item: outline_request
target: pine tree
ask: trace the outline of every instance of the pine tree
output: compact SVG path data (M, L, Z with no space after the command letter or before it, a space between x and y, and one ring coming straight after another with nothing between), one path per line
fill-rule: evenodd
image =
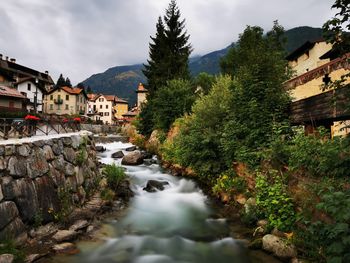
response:
M84 83L81 82L77 84L77 87L81 89L85 89L85 87Z
M157 87L160 87L166 84L166 77L162 72L164 66L163 62L166 56L165 37L164 30L165 30L163 22L160 16L156 26L157 31L155 37L151 37L152 43L149 44L149 50L150 48L149 54L150 58L147 61L149 65L144 65L144 69L143 72L146 77L148 81L147 87L151 97L157 89Z
M73 87L72 86L70 79L67 77L65 81L65 86L69 87Z
M65 86L66 81L65 80L62 74L61 73L56 83L56 87L61 87Z
M165 32L165 38L167 49L169 53L169 57L166 58L167 66L166 74L168 79L174 79L178 78L185 79L189 79L190 75L188 65L188 59L192 51L192 48L190 44L188 44L189 36L184 29L185 25L185 20L180 21L180 12L176 4L176 0L172 0L166 12L164 19L166 25Z
M168 81L175 79L189 79L190 75L188 67L188 59L192 50L191 46L188 42L189 36L184 29L185 25L185 20L180 21L180 13L175 0L172 0L170 3L163 20L159 17L156 28L158 29L155 37L151 37L152 43L148 46L150 47L148 65L144 65L145 69L143 71L147 79L149 93L147 99L148 102L144 105L140 114L140 120L139 131L145 135L149 135L154 128L153 120L157 114L157 108L153 106L153 99L160 90L167 85Z

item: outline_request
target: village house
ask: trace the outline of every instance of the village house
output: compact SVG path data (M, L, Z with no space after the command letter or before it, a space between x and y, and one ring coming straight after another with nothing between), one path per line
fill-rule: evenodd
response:
M115 124L118 120L122 118L122 115L128 111L128 102L124 100L119 98L115 95L93 94L88 94L88 103L87 110L86 114L91 118L96 121L101 121L107 124Z
M16 59L5 57L0 53L0 84L3 87L13 88L18 90L25 98L22 102L26 106L22 108L22 111L37 112L43 112L42 102L43 104L43 97L46 92L51 89L54 83L48 72L43 73L16 63ZM6 97L2 98L3 104Z
M25 105L26 97L17 90L16 89L5 86L0 85L0 111L7 112L17 112L24 111L25 109Z
M75 88L65 86L63 87L57 87L49 91L44 97L44 112L48 114L52 114L65 115L63 114L72 115L84 115L86 111L87 103L87 95L84 89L73 87Z
M306 133L312 133L314 128L318 126L323 126L331 131L332 136L347 134L349 132L345 127L350 117L344 110L343 104L348 102L344 102L344 89L339 89L335 90L330 86L333 81L340 80L343 75L350 72L350 67L349 63L350 53L342 57L334 56L334 52L332 52L332 45L320 39L319 41L307 42L291 53L286 57L292 70L295 72L295 76L286 82L285 86L292 98L291 113L292 119L292 123L305 125ZM336 105L333 101L337 101Z

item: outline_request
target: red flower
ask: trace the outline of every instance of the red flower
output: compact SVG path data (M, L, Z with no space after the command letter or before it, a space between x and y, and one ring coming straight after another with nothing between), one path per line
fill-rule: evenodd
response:
M66 119L63 119L63 122L66 123L68 122L68 119L64 118Z
M37 121L41 119L40 118L32 115L26 115L24 119L27 120Z
M72 119L77 122L81 122L81 118L79 117L75 117L77 118Z

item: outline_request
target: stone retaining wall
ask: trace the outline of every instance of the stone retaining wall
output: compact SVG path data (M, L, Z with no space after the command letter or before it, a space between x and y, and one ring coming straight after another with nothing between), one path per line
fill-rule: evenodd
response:
M86 130L91 132L95 134L113 134L117 133L120 129L120 126L112 125L104 125L86 124L81 124L81 130Z
M36 141L31 143L24 143L20 145L10 145L0 146L0 240L16 238L18 240L26 239L26 225L38 223L46 223L55 220L65 207L67 202L70 204L79 205L84 203L87 193L91 191L95 186L100 176L97 164L97 160L94 141L92 136L82 135L75 135L70 137L64 137L53 139Z

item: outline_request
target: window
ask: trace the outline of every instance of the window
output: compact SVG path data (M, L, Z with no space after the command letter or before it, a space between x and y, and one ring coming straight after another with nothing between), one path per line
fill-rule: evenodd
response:
M66 100L69 100L69 95L66 95Z
M53 110L53 104L50 104L50 110Z
M65 109L68 110L69 109L69 105L67 104L65 104Z
M100 109L104 108L103 107L103 105L100 105Z
M105 112L104 115L105 116L109 116L109 112Z
M96 111L96 105L93 105L93 110Z
M61 100L61 95L58 95L58 100Z
M50 95L50 100L53 100L53 95Z
M322 79L324 84L327 85L331 82L331 77L330 79L329 74L325 74L324 78Z
M31 84L29 82L27 85L27 90L30 91L31 91Z
M108 109L108 105L106 105L106 109Z
M105 100L103 98L99 98L99 102L103 102Z

